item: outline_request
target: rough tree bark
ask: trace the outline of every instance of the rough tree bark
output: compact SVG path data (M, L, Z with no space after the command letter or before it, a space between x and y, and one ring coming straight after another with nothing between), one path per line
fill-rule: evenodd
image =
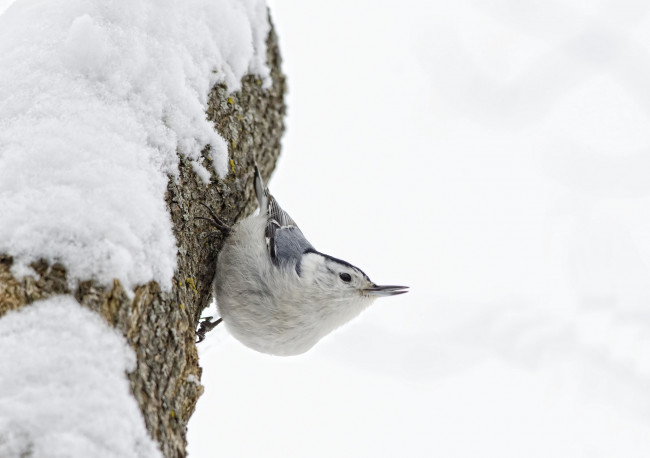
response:
M188 421L203 390L195 340L195 331L202 311L211 301L211 282L215 273L215 259L223 239L207 236L212 230L207 222L194 218L207 215L200 202L208 203L225 222L233 223L251 213L255 208L253 186L253 155L266 178L273 169L280 151L280 139L283 133L285 78L281 71L281 60L276 36L272 26L267 41L267 57L272 79L272 87L263 90L260 80L254 76L244 77L241 91L228 94L224 85L218 85L211 91L208 114L218 132L228 142L231 171L223 181L214 176L207 187L192 170L189 162L180 157L180 180L169 180L166 199L172 219L178 248L178 265L172 291L165 294L156 282L137 286L134 299L130 300L117 279L111 288L106 288L89 279L81 282L75 290L69 290L65 266L41 261L31 265L40 277L13 278L10 269L13 261L10 256L0 254L0 317L10 310L26 306L35 301L60 294L73 294L79 303L100 314L108 323L121 331L137 354L137 369L129 375L133 394L139 403L148 429L166 457L182 457L186 455L186 431Z

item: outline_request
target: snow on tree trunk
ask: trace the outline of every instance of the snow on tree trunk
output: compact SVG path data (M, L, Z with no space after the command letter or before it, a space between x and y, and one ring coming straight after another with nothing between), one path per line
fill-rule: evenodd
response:
M241 79L241 88L233 93L226 83L215 84L209 95L207 117L228 147L228 172L222 179L213 168L215 141L204 139L200 156L178 153L176 175L169 177L165 198L177 247L176 264L170 288L155 280L131 285L113 276L112 284L100 281L92 270L71 279L71 265L54 260L40 259L20 268L18 258L6 248L0 258L0 351L4 351L4 343L20 338L20 345L30 345L32 334L21 334L22 326L29 326L37 335L40 327L38 314L22 323L17 317L31 308L48 309L50 301L63 294L99 315L122 335L135 354L135 363L131 366L128 358L109 367L126 367L132 393L140 408L148 431L166 457L185 457L187 423L203 390L195 340L195 331L202 311L211 301L211 283L215 273L215 259L222 242L220 234L215 237L208 222L195 218L208 215L199 202L207 204L225 221L232 224L255 210L253 184L253 156L266 178L271 173L280 151L280 139L283 133L285 79L280 69L281 61L276 36L271 25L266 40L266 63L269 73L260 77L255 71ZM18 454L38 456L39 447L44 447L43 437L28 437L52 431L22 429L18 418L6 418L12 410L0 410L0 454L14 447L24 447ZM0 407L6 402L19 408L22 397L18 391L14 393L0 393ZM96 25L82 17L77 27L83 38ZM84 345L83 338L93 339L88 333L70 329L77 345ZM58 367L73 364L65 357L67 346L51 353L63 358ZM43 315L43 321L66 315L64 306L58 303L59 315ZM12 372L11 358L0 359L11 367L0 367L0 380L4 371ZM140 443L141 450L133 450L133 456L147 456L146 447ZM9 200L0 185L0 209ZM98 364L104 356L100 345L95 345ZM69 326L85 327L78 318L69 322ZM3 328L1 324L10 319L16 324ZM53 332L65 332L65 322ZM104 412L98 408L92 415L101 417ZM29 388L30 381L14 379ZM0 132L0 164L2 157L2 136ZM3 217L0 211L0 237L2 233ZM35 341L47 346L47 338ZM39 352L26 352L27 358ZM26 436L16 440L16 433ZM134 208L135 213L146 209Z

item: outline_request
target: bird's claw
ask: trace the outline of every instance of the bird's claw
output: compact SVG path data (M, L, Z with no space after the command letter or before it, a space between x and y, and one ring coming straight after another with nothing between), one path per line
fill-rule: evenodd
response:
M216 321L211 321L211 317L208 317L201 322L199 328L196 332L197 338L196 344L202 342L205 338L206 333L210 331L219 324L222 320L222 318L218 318Z
M218 229L222 232L226 234L226 235L230 233L231 227L221 220L211 208L203 202L198 203L208 210L210 216L209 218L200 216L196 216L195 219L205 220L209 222Z

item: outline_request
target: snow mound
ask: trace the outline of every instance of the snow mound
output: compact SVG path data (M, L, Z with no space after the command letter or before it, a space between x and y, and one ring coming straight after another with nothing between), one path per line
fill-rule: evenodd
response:
M99 315L80 306L72 296L57 296L6 314L0 321L0 440L0 457L32 456L37 457L157 457L162 456L147 432L139 407L132 395L126 373L135 369L136 356L120 334L105 323Z
M0 17L0 208L0 252L15 256L14 273L19 276L28 272L27 265L40 258L64 263L72 282L91 276L106 286L116 277L128 288L154 280L169 291L176 262L176 246L164 198L169 175L178 176L178 153L185 155L204 181L209 177L200 152L208 144L214 170L221 178L228 172L228 146L205 118L209 91L217 82L225 82L229 90L239 90L244 74L257 74L268 87L270 81L265 42L269 29L266 6L263 0L144 0L140 1L62 0L45 1L17 0Z

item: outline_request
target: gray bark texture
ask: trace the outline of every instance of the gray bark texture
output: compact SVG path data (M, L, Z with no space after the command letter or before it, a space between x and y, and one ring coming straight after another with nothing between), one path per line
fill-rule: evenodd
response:
M213 176L208 186L193 172L189 162L180 156L180 180L169 179L166 199L172 219L178 248L178 265L172 291L166 294L155 282L137 286L133 300L129 299L120 283L116 279L111 289L98 285L90 278L81 282L76 289L70 291L66 277L66 266L42 260L32 265L39 277L13 278L10 269L13 261L10 256L0 254L0 317L9 311L58 294L73 294L79 303L100 314L108 323L121 331L137 354L137 369L129 375L133 394L140 406L149 432L158 443L165 457L186 457L186 434L188 421L203 390L200 384L201 370L198 363L195 331L202 311L211 301L211 283L215 273L215 260L223 240L221 236L212 237L210 223L194 218L208 215L200 201L210 206L222 220L232 225L255 210L253 183L253 159L255 155L263 176L267 179L275 166L280 150L280 140L283 133L285 79L281 71L281 59L275 32L272 26L267 41L267 57L273 85L265 90L257 76L244 77L241 91L229 94L223 84L213 87L207 115L219 133L229 143L230 173L223 181Z

